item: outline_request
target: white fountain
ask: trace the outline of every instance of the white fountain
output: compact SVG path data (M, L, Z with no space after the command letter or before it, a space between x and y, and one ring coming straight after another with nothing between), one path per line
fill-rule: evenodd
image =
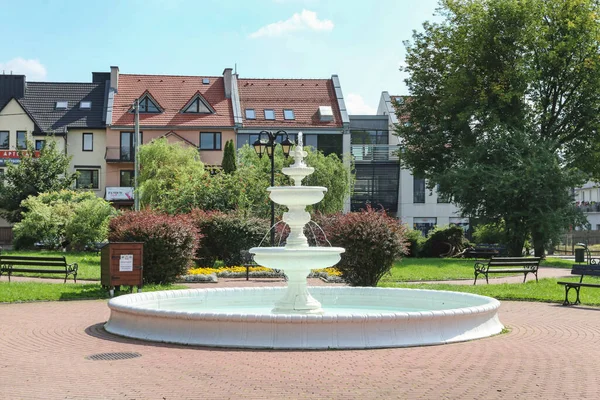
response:
M289 211L284 213L283 220L291 228L285 247L256 247L250 249L250 253L254 255L254 260L260 265L275 269L283 270L288 278L288 285L284 295L275 305L272 313L297 314L323 314L324 312L320 303L309 294L307 287L307 277L312 269L318 269L330 267L340 262L340 254L344 252L344 248L336 247L309 247L307 239L304 233L304 228L311 220L311 216L306 210L307 206L320 202L327 191L326 187L304 186L300 185L303 179L314 172L314 168L306 166L304 159L308 154L303 150L302 133L298 133L298 144L291 153L296 162L290 167L281 169L284 174L291 177L294 182L294 186L288 187L269 187L270 197L273 202L286 206Z
M317 287L307 288L307 276L311 269L330 267L338 263L345 249L336 247L309 247L303 228L311 219L305 208L322 200L327 190L323 187L301 186L301 180L315 171L305 164L301 132L299 142L293 152L295 163L282 171L294 180L294 186L268 188L272 200L289 208L282 218L290 227L291 232L284 247L258 247L250 249L257 263L284 271L288 278L287 287L261 287L181 290L138 293L113 298L107 303L112 313L104 328L109 332L123 336L153 341L206 346L251 348L304 349L329 349L398 347L441 344L475 339L497 334L504 328L496 315L500 303L492 298L472 294L444 291L385 288Z

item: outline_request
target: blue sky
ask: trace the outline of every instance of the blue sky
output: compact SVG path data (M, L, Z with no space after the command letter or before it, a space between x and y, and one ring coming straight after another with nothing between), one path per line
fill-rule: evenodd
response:
M344 0L118 0L91 1L59 0L18 1L0 0L0 38L0 72L26 73L28 80L67 81L91 81L91 71L108 71L111 65L118 65L122 73L193 75L220 75L224 68L236 66L241 77L269 78L324 78L338 73L349 110L355 114L375 112L381 91L386 90L393 94L406 94L405 77L398 69L404 58L403 40L410 39L414 29L420 30L422 22L432 19L438 0L379 0L371 2Z

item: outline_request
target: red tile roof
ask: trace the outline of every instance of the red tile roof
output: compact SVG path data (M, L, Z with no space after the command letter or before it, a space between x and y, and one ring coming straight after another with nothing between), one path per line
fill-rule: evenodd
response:
M311 127L320 128L327 127L334 128L342 126L342 121L332 81L331 79L238 79L238 86L243 123L244 127L267 127L271 126L282 127ZM333 111L333 121L320 121L318 110L320 106L330 106ZM264 120L264 109L274 109L276 120ZM295 120L284 120L283 109L294 109ZM255 109L256 120L246 120L245 109Z
M118 92L115 96L113 112L112 125L134 125L134 114L129 112L132 104L136 98L141 98L146 91L154 98L160 107L165 110L162 114L140 113L140 126L191 126L230 127L234 125L231 101L225 97L223 77L189 76L143 75L119 74ZM203 114L181 113L182 109L194 95L199 92L215 110L216 114ZM208 78L211 83L207 84L202 83L203 78Z

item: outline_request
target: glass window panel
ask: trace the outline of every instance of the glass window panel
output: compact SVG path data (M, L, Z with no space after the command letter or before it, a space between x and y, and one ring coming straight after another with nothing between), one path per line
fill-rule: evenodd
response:
M256 119L255 109L246 109L245 111L246 119Z
M318 135L310 134L312 135L303 135L303 145L306 146L310 146L316 149L318 148Z
M192 102L188 108L183 112L187 113L198 113L199 111L199 99L196 99L196 100Z
M265 109L264 111L264 115L265 119L270 120L275 120L275 111L272 109Z
M92 104L91 101L81 101L80 104L80 108L83 109L90 109Z
M79 174L76 183L76 188L81 189L98 189L99 187L98 182L99 170L76 170Z
M24 131L17 131L16 135L17 137L17 149L25 149L27 145L26 140L26 132Z
M0 131L0 149L9 149L9 132L7 131Z
M134 157L133 156L133 136L134 136L132 132L121 132L120 159L126 161L132 161Z
M220 150L221 148L221 133L215 133L215 149Z
M35 143L35 150L40 151L45 145L46 140L36 140Z
M295 118L294 111L291 109L284 109L284 119L289 120L294 120Z
M85 151L92 151L93 149L93 134L91 133L83 133L83 145L82 150Z
M132 170L121 170L120 173L120 186L123 187L134 187L134 171Z
M414 181L413 182L413 203L425 203L425 179L420 178L416 177L413 177Z
M200 142L200 149L214 149L214 137L213 133L201 133Z

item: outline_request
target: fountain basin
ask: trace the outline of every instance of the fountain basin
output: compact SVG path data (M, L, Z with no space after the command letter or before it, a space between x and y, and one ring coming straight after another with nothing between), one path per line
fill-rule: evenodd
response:
M196 289L130 294L111 299L108 304L112 314L104 327L108 332L127 337L152 341L207 346L243 348L304 349L357 349L432 345L470 340L494 335L504 329L496 314L500 304L496 299L465 293L411 289L331 287L310 287L311 294L322 303L324 315L272 314L271 307L287 288L258 288L238 288Z
M271 200L278 204L281 204L287 206L303 206L303 208L309 205L315 204L321 201L327 191L327 188L315 186L278 186L274 187L270 187L266 190L270 193Z
M254 255L254 259L257 264L276 269L281 269L287 272L302 270L300 271L306 271L304 278L309 274L311 269L318 269L330 267L338 263L341 259L341 255L345 250L340 247L308 247L300 248L278 247L256 247L249 250L250 253Z

